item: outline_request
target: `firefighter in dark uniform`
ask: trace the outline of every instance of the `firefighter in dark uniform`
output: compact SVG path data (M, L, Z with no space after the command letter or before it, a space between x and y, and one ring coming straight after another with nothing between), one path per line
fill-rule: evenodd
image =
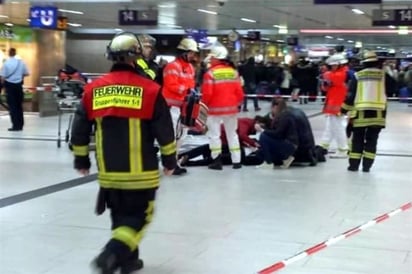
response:
M156 39L149 35L145 34L141 34L137 36L142 45L142 54L137 58L136 63L136 70L138 74L148 78L155 81L160 84L159 70L160 70L159 66L154 62L155 53Z
M367 51L364 55L362 62L364 69L357 72L351 81L347 97L342 107L342 112L349 114L353 128L352 129L352 143L349 156L349 171L358 171L361 162L362 160L362 168L363 172L369 172L373 164L376 154L378 137L382 128L385 128L387 103L385 87L385 73L380 67L380 63L375 52Z
M119 270L121 274L129 274L143 267L143 261L138 258L138 247L147 226L152 220L154 208L155 194L159 184L160 175L154 141L159 143L165 175L171 175L176 165L176 148L173 125L168 107L158 84L137 74L135 70L135 60L141 53L142 45L134 34L122 33L115 36L107 48L107 58L115 63L109 73L85 86L82 101L76 112L72 129L71 142L75 158L73 167L86 176L91 165L88 151L92 127L95 126L96 152L100 189L96 206L96 213L101 215L107 207L111 210L112 238L92 264L100 274L112 274Z

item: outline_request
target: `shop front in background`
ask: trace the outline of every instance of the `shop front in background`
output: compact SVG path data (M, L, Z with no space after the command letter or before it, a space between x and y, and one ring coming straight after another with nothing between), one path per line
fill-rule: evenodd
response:
M8 57L8 52L10 48L16 48L17 54L16 58L19 58L23 60L27 66L30 73L30 75L24 79L24 87L25 96L24 111L32 111L33 109L32 101L33 97L33 90L28 87L34 87L36 78L38 74L37 65L38 63L36 59L37 53L37 48L33 31L27 27L19 27L17 26L12 28L8 27L4 27L0 28L0 66L1 68ZM2 101L5 102L4 93L4 89L1 96L3 96ZM2 107L0 105L0 110Z
M8 57L8 52L10 48L15 48L17 52L17 57L23 60L27 66L30 75L24 79L24 88L25 96L24 111L32 111L36 112L43 107L51 112L58 108L54 105L52 94L43 94L41 95L36 92L36 88L40 83L40 76L52 76L57 75L57 71L65 65L65 32L52 30L48 30L32 29L28 27L18 26L11 27L0 27L0 67ZM4 94L2 94L3 98L3 102L5 101ZM0 110L5 110L1 105Z

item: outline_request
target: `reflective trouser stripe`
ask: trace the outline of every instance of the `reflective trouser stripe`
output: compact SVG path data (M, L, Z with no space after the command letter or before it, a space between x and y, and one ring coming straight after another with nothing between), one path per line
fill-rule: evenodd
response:
M360 153L358 153L350 152L349 157L352 159L360 159L362 158L362 154Z
M112 234L112 238L121 242L128 246L132 252L136 250L140 243L143 237L145 231L147 227L151 222L153 217L154 209L154 201L150 201L147 208L145 212L145 220L144 224L140 230L136 230L133 228L126 226L120 226L113 230Z
M364 151L363 154L364 158L365 158L369 159L374 160L376 155L375 153L371 153L371 152Z

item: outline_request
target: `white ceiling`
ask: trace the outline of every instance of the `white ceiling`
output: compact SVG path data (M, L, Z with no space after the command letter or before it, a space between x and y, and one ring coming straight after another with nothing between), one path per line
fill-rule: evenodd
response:
M234 28L239 30L258 29L267 29L266 34L277 34L279 30L272 25L287 25L290 34L298 34L300 29L371 29L371 10L379 8L379 5L359 5L355 6L335 5L314 5L312 0L173 0L156 0L94 1L55 0L47 3L56 5L60 8L81 11L85 13L83 15L67 14L70 22L83 24L81 28L72 28L72 32L112 32L117 28L139 31L158 32L183 32L184 28L207 29L211 32L218 30L225 32ZM126 27L118 25L118 10L127 8L140 10L154 8L159 9L159 25L155 27ZM5 1L8 3L0 6L0 14L9 16L9 18L0 18L0 22L11 21L18 24L27 24L28 11L31 4L36 5L44 4L45 1L35 1L29 3L25 1ZM384 8L392 9L397 8L406 8L412 6L412 0L406 1L384 0ZM408 45L412 43L410 36L404 37L393 35L396 39L385 36L377 40L378 44L384 40ZM200 8L217 12L217 15L205 14L196 10ZM358 8L364 11L366 15L357 15L352 12L351 8ZM256 23L250 23L239 20L243 17L256 20ZM359 38L374 40L373 35L364 35ZM225 1L221 7L217 1ZM358 39L358 36L344 39ZM182 26L181 30L173 26Z
M356 15L351 11L349 6L341 5L314 5L312 0L176 0L172 1L162 0L99 1L78 1L68 0L42 1L36 0L29 3L34 4L55 4L61 8L83 11L83 15L68 14L71 21L83 24L84 28L118 28L118 10L126 8L133 9L147 9L155 7L159 9L159 27L165 28L167 24L179 25L185 28L230 29L234 28L241 29L257 28L262 29L273 29L274 24L288 25L289 29L314 28L371 28L371 21L370 16L372 9L376 9L380 5L357 5L356 7L365 11L367 15ZM21 21L27 19L29 6L28 1L6 1L7 4L0 7L1 14L10 15L13 21ZM385 8L400 8L399 4L409 2L412 6L412 0L408 1L385 1ZM199 8L218 12L218 16L198 12ZM241 21L241 17L255 19L258 23L249 23ZM217 1L222 1L226 2L224 6L220 6ZM400 7L408 7L404 5Z

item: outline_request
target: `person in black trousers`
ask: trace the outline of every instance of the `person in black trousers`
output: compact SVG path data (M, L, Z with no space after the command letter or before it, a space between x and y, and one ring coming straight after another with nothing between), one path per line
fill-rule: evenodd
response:
M29 75L27 68L24 62L20 59L16 58L16 48L10 48L9 53L9 58L5 62L0 72L1 82L5 89L6 95L6 99L9 109L10 118L11 118L12 127L7 130L11 131L21 131L24 125L23 106L24 97L23 88L23 81L24 77Z

